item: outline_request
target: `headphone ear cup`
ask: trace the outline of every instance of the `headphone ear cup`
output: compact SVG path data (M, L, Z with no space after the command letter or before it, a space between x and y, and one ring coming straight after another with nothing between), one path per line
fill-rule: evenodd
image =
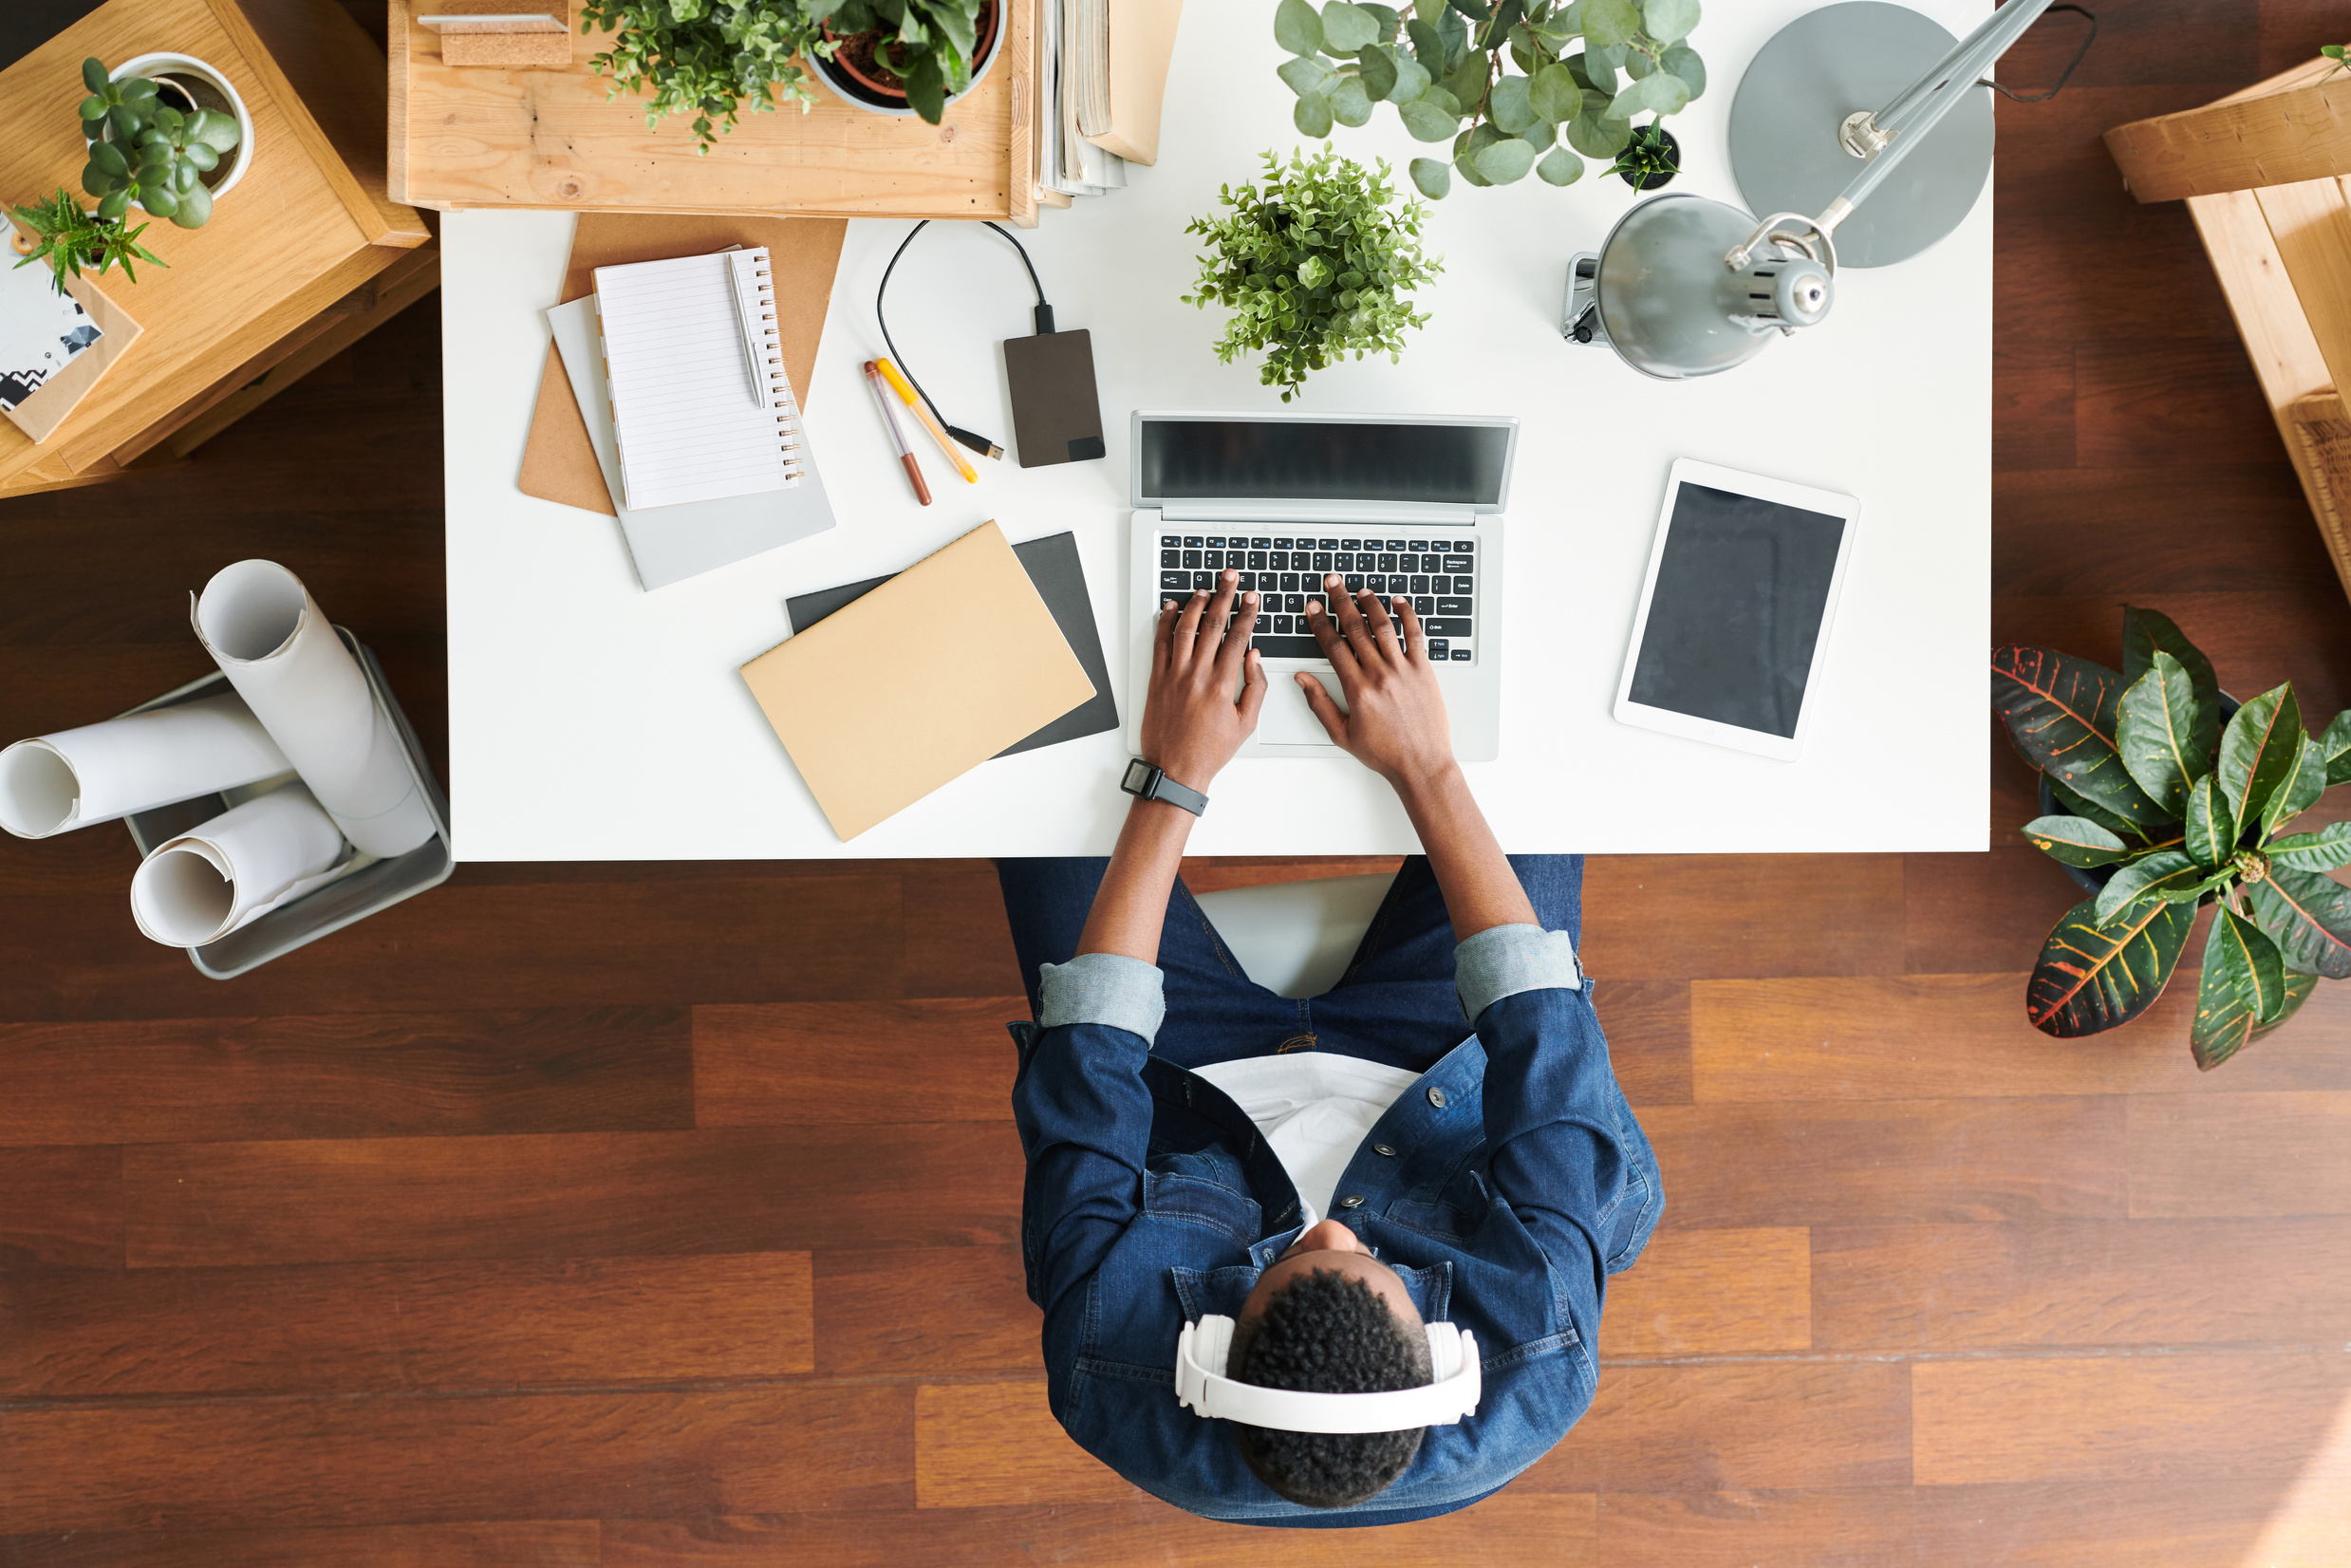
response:
M1200 1318L1195 1326L1193 1358L1208 1375L1215 1377L1230 1377L1227 1363L1235 1324L1234 1319L1225 1316L1208 1315Z
M1463 1347L1460 1330L1456 1324L1449 1322L1425 1324L1431 1353L1431 1383L1445 1383L1460 1372L1463 1363Z

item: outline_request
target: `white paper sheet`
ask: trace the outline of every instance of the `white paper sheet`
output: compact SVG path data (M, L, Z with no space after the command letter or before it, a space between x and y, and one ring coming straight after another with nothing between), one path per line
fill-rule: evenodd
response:
M352 855L331 819L304 786L294 783L239 806L157 848L142 863L132 881L130 903L141 933L166 945L192 947L218 940L269 911L331 881Z
M358 849L382 858L400 855L426 842L436 831L431 812L390 716L375 702L364 674L295 574L274 562L249 559L218 571L191 607L197 636L345 836Z
M17 742L0 753L0 828L19 837L41 838L196 796L251 784L289 771L292 765L233 691L218 696Z

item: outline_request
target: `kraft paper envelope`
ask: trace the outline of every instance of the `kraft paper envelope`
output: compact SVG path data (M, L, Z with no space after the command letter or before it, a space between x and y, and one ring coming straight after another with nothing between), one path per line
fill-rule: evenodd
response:
M740 668L741 675L836 833L846 842L1094 697L1092 683L998 527L990 521Z
M845 219L585 213L579 216L560 304L592 294L594 268L718 252L732 245L769 247L779 303L779 334L787 372L804 414L846 226ZM550 343L518 480L522 493L610 516L617 516L564 366Z

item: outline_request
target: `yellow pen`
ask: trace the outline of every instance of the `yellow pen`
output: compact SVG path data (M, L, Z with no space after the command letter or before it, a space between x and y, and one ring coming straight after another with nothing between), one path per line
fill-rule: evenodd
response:
M921 423L932 436L966 482L977 484L979 476L975 469L967 462L895 365L886 358L877 357L874 363L882 375Z

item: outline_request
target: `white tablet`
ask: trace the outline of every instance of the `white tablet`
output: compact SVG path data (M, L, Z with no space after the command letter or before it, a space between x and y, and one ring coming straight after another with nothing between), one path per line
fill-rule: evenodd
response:
M1614 707L1619 721L1784 760L1799 756L1813 710L1806 698L1819 684L1840 588L1858 522L1856 497L1681 458L1673 464Z

